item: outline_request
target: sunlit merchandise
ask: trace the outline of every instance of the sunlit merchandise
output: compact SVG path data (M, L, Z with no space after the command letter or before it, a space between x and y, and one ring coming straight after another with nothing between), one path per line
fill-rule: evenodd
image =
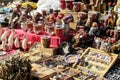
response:
M119 55L113 54L114 53L109 54L103 51L92 48L90 48L86 49L86 50L80 58L81 58L79 62L78 61L77 69L78 69L84 73L88 74L89 71L91 71L91 72L96 74L102 77L103 77L112 66L115 62L118 56Z
M25 79L30 79L31 68L30 61L27 59L25 59L19 56L13 56L15 57L10 57L10 58L1 63L1 67L0 68L1 71L0 76L1 74L0 78L6 80L10 80L14 78L16 80L21 79L19 80L23 79L27 80ZM14 66L16 67L13 67ZM11 76L12 75L14 76Z
M120 70L119 72L120 68L120 64L118 60L113 67L106 73L105 77L110 80L112 79L113 80L119 80L120 78Z

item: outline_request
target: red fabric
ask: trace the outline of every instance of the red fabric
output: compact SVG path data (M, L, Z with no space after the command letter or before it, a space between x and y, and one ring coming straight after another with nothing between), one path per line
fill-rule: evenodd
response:
M41 36L45 35L49 35L47 33L43 32L40 34L39 35L37 34L32 33L23 31L22 29L15 29L15 34L17 34L19 35L20 40L22 40L24 35L28 36L27 37L28 42L32 42L30 43L34 44L34 42L40 42L41 40ZM51 36L50 39L50 47L60 47L58 46L62 43L61 42L65 41L69 41L70 37L71 36L60 36L62 37L56 36ZM4 32L6 28L2 28L2 32ZM10 30L8 36L9 36L11 32ZM17 35L13 36L15 37Z

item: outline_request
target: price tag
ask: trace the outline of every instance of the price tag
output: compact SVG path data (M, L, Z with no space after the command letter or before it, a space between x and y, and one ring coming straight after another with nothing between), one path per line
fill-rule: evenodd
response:
M118 8L117 11L120 15L120 8Z

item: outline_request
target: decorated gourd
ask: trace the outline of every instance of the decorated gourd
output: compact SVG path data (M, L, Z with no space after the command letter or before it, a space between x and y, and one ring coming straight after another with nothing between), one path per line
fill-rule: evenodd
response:
M2 41L2 45L1 43L2 48L4 51L9 50L9 47L6 42L7 42L7 39L5 37Z
M11 33L8 39L8 44L11 49L13 48L14 40L14 35L15 33L14 28L11 32Z
M24 37L24 38L22 42L22 47L25 52L27 48L27 38L25 34Z
M17 34L14 42L15 49L16 48L20 48L20 44L19 37Z
M7 39L8 31L9 33L8 27L2 35L1 38L2 42L6 37Z

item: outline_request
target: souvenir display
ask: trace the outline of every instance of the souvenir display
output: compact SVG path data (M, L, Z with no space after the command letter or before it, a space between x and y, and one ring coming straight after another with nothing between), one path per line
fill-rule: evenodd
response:
M39 63L37 60L36 64L32 64L32 65L36 65L32 67L33 72L32 70L33 74L32 72L33 76L35 76L40 79L45 80L46 80L53 77L54 76L58 73L61 72L65 71L70 69L70 68L66 66L67 67L63 67L66 65L64 63L66 62L62 62L62 61L64 57L60 56L54 56L50 57L47 57L41 60L39 60Z
M82 72L88 73L88 71L92 71L93 73L98 75L102 77L106 74L109 69L113 66L118 56L119 55L114 54L110 54L103 52L105 51L96 50L98 49L89 48L87 49L86 50L80 58L81 58L81 59L78 65L78 69L81 69L79 70L83 69L85 70ZM87 72L84 71L86 71L87 69Z
M105 77L109 80L119 80L120 78L120 64L118 60L113 67L105 74Z
M119 60L120 46L119 42L120 37L119 33L120 27L119 3L120 0L112 0L109 3L108 0L79 0L81 1L73 0L35 0L37 3L31 3L30 0L28 2L20 1L19 0L17 4L15 0L10 4L15 4L8 7L2 4L3 0L0 3L2 3L0 9L0 39L0 79L7 80L108 80L120 80L119 69ZM8 24L2 25L2 21L4 21ZM8 2L8 1L4 3L6 4ZM3 16L5 16L4 18L3 20ZM36 5L37 4L37 8Z

